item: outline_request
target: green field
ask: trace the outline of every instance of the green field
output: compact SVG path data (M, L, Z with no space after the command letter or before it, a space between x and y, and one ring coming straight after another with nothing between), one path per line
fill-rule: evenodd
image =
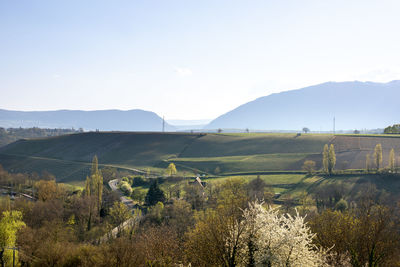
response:
M298 137L294 134L195 134L173 133L92 132L87 133L18 141L0 149L0 163L8 170L23 172L41 171L46 170L56 175L60 181L78 181L84 179L88 172L93 155L98 155L100 165L113 166L128 170L133 168L144 169L150 167L152 171L161 171L171 162L176 163L180 172L193 173L194 169L204 173L213 173L216 167L220 168L222 174L226 173L256 171L268 171L299 170L304 160L309 157L318 158L322 148L333 136L327 135L305 135Z
M305 160L311 159L317 163L317 168L321 167L321 154L324 144L330 143L334 144L337 152L337 169L355 169L364 167L366 153L371 153L377 143L382 143L384 154L384 166L387 159L386 153L392 148L400 149L400 138L389 136L349 135L305 134L298 136L293 133L269 133L211 134L123 132L91 132L54 137L25 140L21 140L0 148L0 163L8 170L14 172L39 172L46 170L56 175L59 181L75 183L84 180L89 170L91 161L94 155L98 155L100 167L111 166L127 170L138 169L143 170L150 168L152 172L161 173L171 162L175 163L180 174L191 175L195 173L230 175L251 173L284 172L300 171Z

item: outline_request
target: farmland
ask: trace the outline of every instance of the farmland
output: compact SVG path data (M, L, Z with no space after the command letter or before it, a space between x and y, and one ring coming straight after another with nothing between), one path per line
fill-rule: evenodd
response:
M322 147L333 137L329 135L315 135L297 136L293 134L203 134L165 133L142 133L106 132L104 133L88 133L68 135L57 137L26 140L21 140L0 149L0 162L6 169L23 172L27 172L47 170L55 174L60 179L64 181L84 180L92 157L97 154L101 166L111 166L129 170L133 168L142 169L151 168L152 171L159 171L163 169L171 162L176 163L180 172L192 173L195 171L205 173L213 173L216 167L221 168L221 174L225 173L255 171L273 171L300 170L303 162L307 158L319 159Z
M145 170L149 168L153 173L160 173L170 163L175 163L178 170L178 175L193 175L193 173L202 173L208 175L235 175L235 174L301 171L304 161L310 159L315 161L318 170L321 166L321 154L324 144L330 143L334 144L337 158L336 169L360 169L365 167L365 157L367 153L372 153L376 144L381 143L383 148L384 167L387 163L389 150L393 148L400 152L400 138L392 135L375 136L371 135L347 135L305 134L301 135L276 133L222 134L159 133L112 132L90 132L55 137L20 140L7 146L0 148L0 163L8 170L18 172L39 172L46 170L54 174L62 182L76 182L83 181L89 170L91 158L96 154L99 158L100 167L110 166L129 171L135 169Z

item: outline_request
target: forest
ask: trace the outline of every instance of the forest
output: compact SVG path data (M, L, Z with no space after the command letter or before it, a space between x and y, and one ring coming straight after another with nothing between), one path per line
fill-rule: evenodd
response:
M121 192L110 189L108 182L116 178L123 182L123 174L112 168L99 169L97 157L94 157L89 175L83 188L55 182L55 177L48 172L27 174L9 172L0 169L0 183L2 194L0 205L1 218L0 223L1 263L6 266L20 265L25 266L400 266L399 205L398 199L370 183L364 183L350 196L345 194L345 187L337 185L321 187L298 203L288 200L277 205L273 191L260 177L248 181L240 177L224 179L215 183L188 182L170 174L169 181L175 179L181 187L165 192L162 185L166 180L141 177L133 179L137 185L150 184L142 203L132 207L121 202Z

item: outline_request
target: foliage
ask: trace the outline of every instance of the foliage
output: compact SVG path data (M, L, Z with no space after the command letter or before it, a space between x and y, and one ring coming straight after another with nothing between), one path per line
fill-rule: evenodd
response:
M116 201L110 210L110 218L111 222L113 225L118 227L118 232L121 232L122 228L122 223L129 219L131 216L132 218L132 214L125 204L121 203L123 202Z
M146 205L152 206L159 202L165 203L165 195L163 191L160 188L157 180L153 180L155 181L151 184L149 189L146 195L145 200Z
M323 170L325 173L329 173L329 149L327 144L325 144L323 150L323 161L322 159L323 165Z
M384 130L384 133L387 134L399 134L400 132L400 124L394 124L394 125L386 127Z
M311 221L311 225L316 234L316 243L325 248L331 248L331 257L330 261L333 266L352 266L356 267L361 266L394 266L391 261L399 245L399 234L394 230L395 224L395 218L389 208L374 204L373 205L361 206L358 210L350 212L343 212L327 210L317 216Z
M199 212L196 218L197 222L193 230L189 232L185 244L187 256L192 263L197 266L235 266L242 262L243 257L241 237L244 232L244 224L240 223L243 219L242 214L242 209L246 207L248 200L244 186L244 181L241 179L228 180L221 184L220 190L218 194L217 205L215 210L208 210Z
M336 210L343 212L348 209L348 204L346 200L342 199L341 199L336 203L335 207L335 211Z
M172 176L177 174L177 172L176 167L174 163L170 163L167 168L166 171L166 173L168 176Z
M131 195L133 191L133 190L129 183L125 181L122 181L119 187L122 192L127 196L131 196Z
M316 166L316 165L315 161L310 160L306 160L303 165L303 167L302 167L304 171L306 171L308 175L312 175L314 173Z
M377 171L379 170L383 160L382 153L382 146L381 144L377 144L375 147L374 152L374 158L375 164Z
M329 174L332 174L336 164L336 158L334 146L335 145L331 144L329 149L328 156L328 170Z
M367 173L370 172L371 166L370 158L370 154L366 154L366 169Z
M280 266L321 266L325 265L324 255L316 249L313 243L314 234L310 230L310 229L305 223L304 218L297 213L293 218L290 214L283 215L279 215L277 210L271 209L265 209L259 202L254 202L244 212L244 219L242 223L246 225L242 241L245 252L247 265Z
M54 181L56 180L45 181L47 180L41 180L35 183L35 187L37 191L38 199L42 201L47 201L55 199L64 195L65 195L65 189L61 186Z
M98 170L98 159L96 155L93 158L91 170L91 175L86 178L85 191L86 196L90 197L94 197L96 200L94 209L99 213L101 208L103 189L103 177L101 171Z
M395 153L393 148L392 148L389 155L389 166L388 166L391 172L394 173L395 171L396 164L394 163L396 162L395 159Z
M7 266L12 266L13 250L12 252L11 248L15 247L16 243L17 235L17 231L21 228L25 226L25 224L22 220L22 213L19 211L5 211L2 215L0 222L0 246L2 250L4 250L3 256L0 259L0 261L4 262ZM16 251L16 262L18 262L18 255Z

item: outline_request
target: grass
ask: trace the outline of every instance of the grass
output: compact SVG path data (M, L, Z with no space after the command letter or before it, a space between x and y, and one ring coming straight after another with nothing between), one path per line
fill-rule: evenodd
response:
M173 162L178 166L199 169L209 173L214 173L215 169L218 167L221 173L230 172L230 173L239 172L269 171L292 170L300 170L304 160L311 154L299 153L287 153L285 154L261 154L241 156L212 157L206 158L207 157L178 158L170 159L169 162Z
M150 167L151 172L161 173L171 162L176 163L179 174L196 172L213 174L218 166L222 175L240 175L273 172L283 172L300 171L304 160L315 160L319 169L321 164L321 152L324 144L333 142L337 151L337 169L354 168L363 168L365 164L365 155L368 151L372 151L377 142L381 142L384 150L384 160L386 151L390 148L400 149L400 139L389 135L380 136L342 135L333 136L328 134L303 134L299 137L292 133L237 133L205 134L171 133L115 132L90 132L86 133L18 141L4 147L0 148L0 162L7 170L17 172L40 172L46 170L56 175L58 181L74 183L84 180L89 171L92 158L96 154L99 159L100 167L111 166L130 171L134 169L145 170Z

